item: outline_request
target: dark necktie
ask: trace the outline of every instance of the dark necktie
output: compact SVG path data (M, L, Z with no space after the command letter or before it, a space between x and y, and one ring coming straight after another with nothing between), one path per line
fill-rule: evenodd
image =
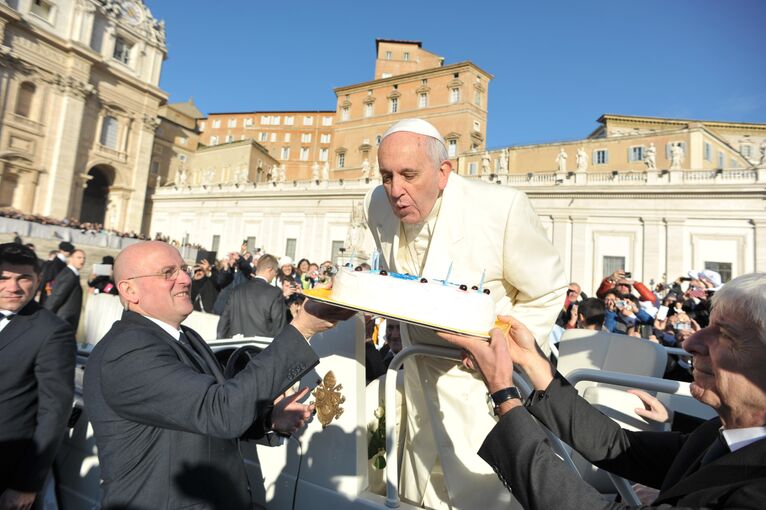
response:
M8 314L4 314L4 318L10 321L13 318L18 314L14 313L10 313Z
M703 466L719 458L725 454L731 452L723 436L722 432L719 431L715 441L711 445L705 453L700 462L700 466Z
M180 334L179 338L179 342L187 348L191 350L191 352L196 352L192 346L189 340L183 331L181 331Z

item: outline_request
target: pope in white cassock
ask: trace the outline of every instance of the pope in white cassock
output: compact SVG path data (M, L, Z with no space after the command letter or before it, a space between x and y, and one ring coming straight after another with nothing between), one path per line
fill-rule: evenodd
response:
M434 126L420 119L408 119L395 123L384 135L378 150L378 159L382 185L375 188L365 198L366 221L381 256L381 268L431 278L444 279L452 265L449 281L470 286L478 285L485 271L484 287L490 290L499 314L511 314L528 326L544 350L548 352L546 340L564 300L567 285L559 255L548 239L539 219L525 194L512 188L466 179L453 173L444 141ZM495 422L491 406L475 396L487 391L478 376L466 371L456 362L420 357L405 362L405 391L407 407L407 431L400 485L403 499L431 508L479 509L508 508L512 499L493 471L476 453ZM448 345L430 330L410 326L402 333L404 345L425 343Z

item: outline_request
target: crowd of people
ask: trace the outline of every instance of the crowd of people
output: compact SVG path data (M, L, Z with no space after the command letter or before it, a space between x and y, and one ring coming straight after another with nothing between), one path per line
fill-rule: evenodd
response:
M10 207L0 208L0 217L3 217L37 223L44 225L48 225L78 229L81 233L94 235L99 234L106 234L124 238L142 240L149 240L150 237L142 233L136 233L135 231L125 232L114 229L106 229L103 224L94 222L82 222L75 218L69 218L59 219L37 214L28 214ZM164 241L176 247L189 247L197 249L205 249L200 244L196 243L180 242L160 233L156 233L153 239Z

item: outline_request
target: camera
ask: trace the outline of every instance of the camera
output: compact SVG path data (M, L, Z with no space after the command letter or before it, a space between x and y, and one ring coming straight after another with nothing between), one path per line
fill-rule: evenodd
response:
M683 322L679 322L674 325L675 330L686 330L691 328L691 327L690 323Z
M338 270L335 266L328 266L322 269L322 275L327 276L334 276L336 275Z
M615 306L619 309L623 309L625 306L625 302L623 301L617 301L615 304Z
M632 273L630 272L624 272L624 278L629 279L633 278L632 277Z

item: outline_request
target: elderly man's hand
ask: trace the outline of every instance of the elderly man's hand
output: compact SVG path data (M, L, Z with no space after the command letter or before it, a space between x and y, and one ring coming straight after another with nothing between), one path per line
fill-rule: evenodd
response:
M271 418L271 426L274 431L287 435L291 435L303 427L310 418L314 412L315 406L314 404L303 405L298 401L308 393L309 389L305 387L299 391L288 396L281 396L274 401L274 407Z
M309 298L304 303L291 323L304 337L308 339L315 334L334 327L337 322L346 320L353 316L356 312L316 301Z
M628 389L627 392L637 396L644 403L644 408L637 408L633 411L638 415L652 422L663 423L671 421L672 416L668 411L668 410L658 399L644 391L636 389Z

